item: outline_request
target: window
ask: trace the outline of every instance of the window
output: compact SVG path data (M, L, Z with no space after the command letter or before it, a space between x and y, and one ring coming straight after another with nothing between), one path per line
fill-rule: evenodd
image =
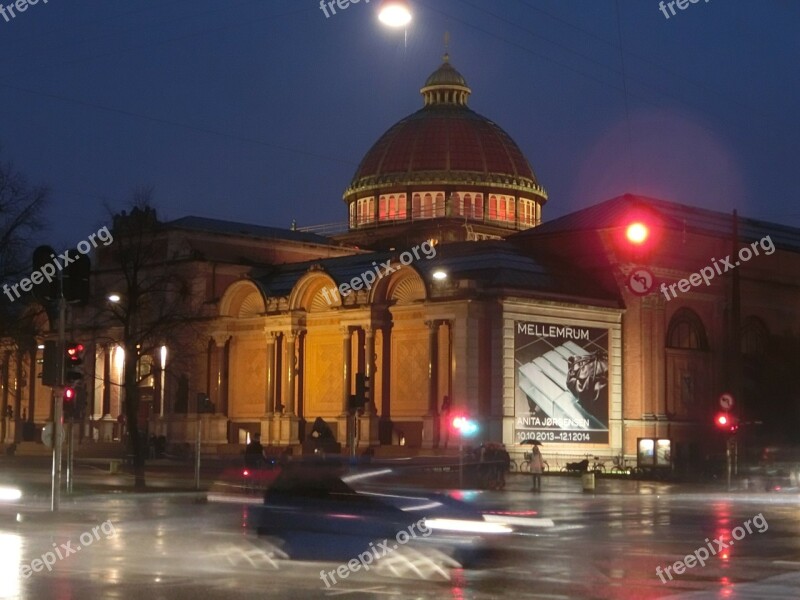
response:
M422 205L421 218L433 218L433 199L431 193L424 194Z
M357 221L359 225L362 224L374 221L375 209L375 197L369 197L367 198L362 198L358 200L357 211Z
M492 195L489 200L489 208L488 213L489 211L488 218L496 221L498 215L497 198L496 196Z
M388 203L386 196L381 196L379 203L379 220L382 221L387 220L389 216L387 205Z
M436 195L436 199L435 216L437 217L441 217L445 216L445 201L443 192Z
M761 320L756 317L748 317L744 322L741 333L741 351L744 356L762 357L766 354L769 335L767 328Z
M520 199L519 204L519 225L533 226L536 225L536 206L534 201L525 199Z
M698 350L708 350L705 332L702 322L695 312L683 307L674 314L670 322L667 338L667 344L668 348Z

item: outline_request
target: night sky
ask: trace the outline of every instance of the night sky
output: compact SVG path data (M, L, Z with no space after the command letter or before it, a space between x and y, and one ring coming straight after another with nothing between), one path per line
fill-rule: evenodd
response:
M518 142L550 196L542 215L547 220L629 191L727 212L737 207L744 215L800 227L798 206L800 5L796 0L701 0L667 19L654 0L412 0L416 18L405 32L388 30L375 19L379 0L358 2L326 19L317 0L51 0L41 0L8 22L0 17L0 142L3 160L12 160L32 181L52 187L48 242L72 245L108 221L105 205L121 210L137 187L152 186L161 219L195 215L285 227L295 218L299 226L345 221L347 213L341 197L363 155L388 127L423 105L418 89L442 60L444 31L451 32L450 56L473 90L470 107L501 125Z

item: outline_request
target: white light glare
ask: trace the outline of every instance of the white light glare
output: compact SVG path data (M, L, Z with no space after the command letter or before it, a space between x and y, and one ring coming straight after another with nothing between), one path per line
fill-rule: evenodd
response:
M452 531L468 533L497 534L512 533L511 528L498 523L491 523L484 521L477 521L457 519L435 519L425 519L425 526L430 529L448 531Z
M384 24L388 26L397 28L406 26L412 21L412 16L406 2L398 0L391 0L384 2L379 13L379 20Z
M0 501L15 501L19 500L23 496L20 490L16 488L6 487L0 487Z

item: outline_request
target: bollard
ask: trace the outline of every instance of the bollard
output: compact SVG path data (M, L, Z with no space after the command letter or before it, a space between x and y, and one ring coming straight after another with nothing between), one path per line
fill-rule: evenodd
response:
M595 492L595 472L591 471L589 472L584 472L581 477L582 483L582 487L584 492Z

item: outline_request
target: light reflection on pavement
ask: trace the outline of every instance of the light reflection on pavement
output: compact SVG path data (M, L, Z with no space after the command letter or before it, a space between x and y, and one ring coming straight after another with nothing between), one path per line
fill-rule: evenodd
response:
M509 491L474 494L469 501L494 512L535 511L540 517L553 519L554 527L522 530L481 570L450 570L450 580L386 577L373 571L356 573L328 589L319 578L320 569L333 570L336 564L286 561L269 541L251 534L242 526L248 508L236 505L196 503L190 496L171 496L115 494L87 497L67 506L57 520L46 513L29 515L23 523L0 519L0 598L71 598L170 599L193 598L416 598L420 599L559 598L603 599L692 598L767 598L800 598L800 550L797 496L678 493L666 487L584 495L556 485L535 496L526 492L527 479L511 481ZM760 512L769 521L769 530L744 537L725 557L715 556L704 568L696 567L662 585L654 570L682 559L713 537L728 536L732 528ZM58 544L79 540L80 535L110 518L117 534L97 541L55 564L52 573L40 572L23 579L19 569Z

